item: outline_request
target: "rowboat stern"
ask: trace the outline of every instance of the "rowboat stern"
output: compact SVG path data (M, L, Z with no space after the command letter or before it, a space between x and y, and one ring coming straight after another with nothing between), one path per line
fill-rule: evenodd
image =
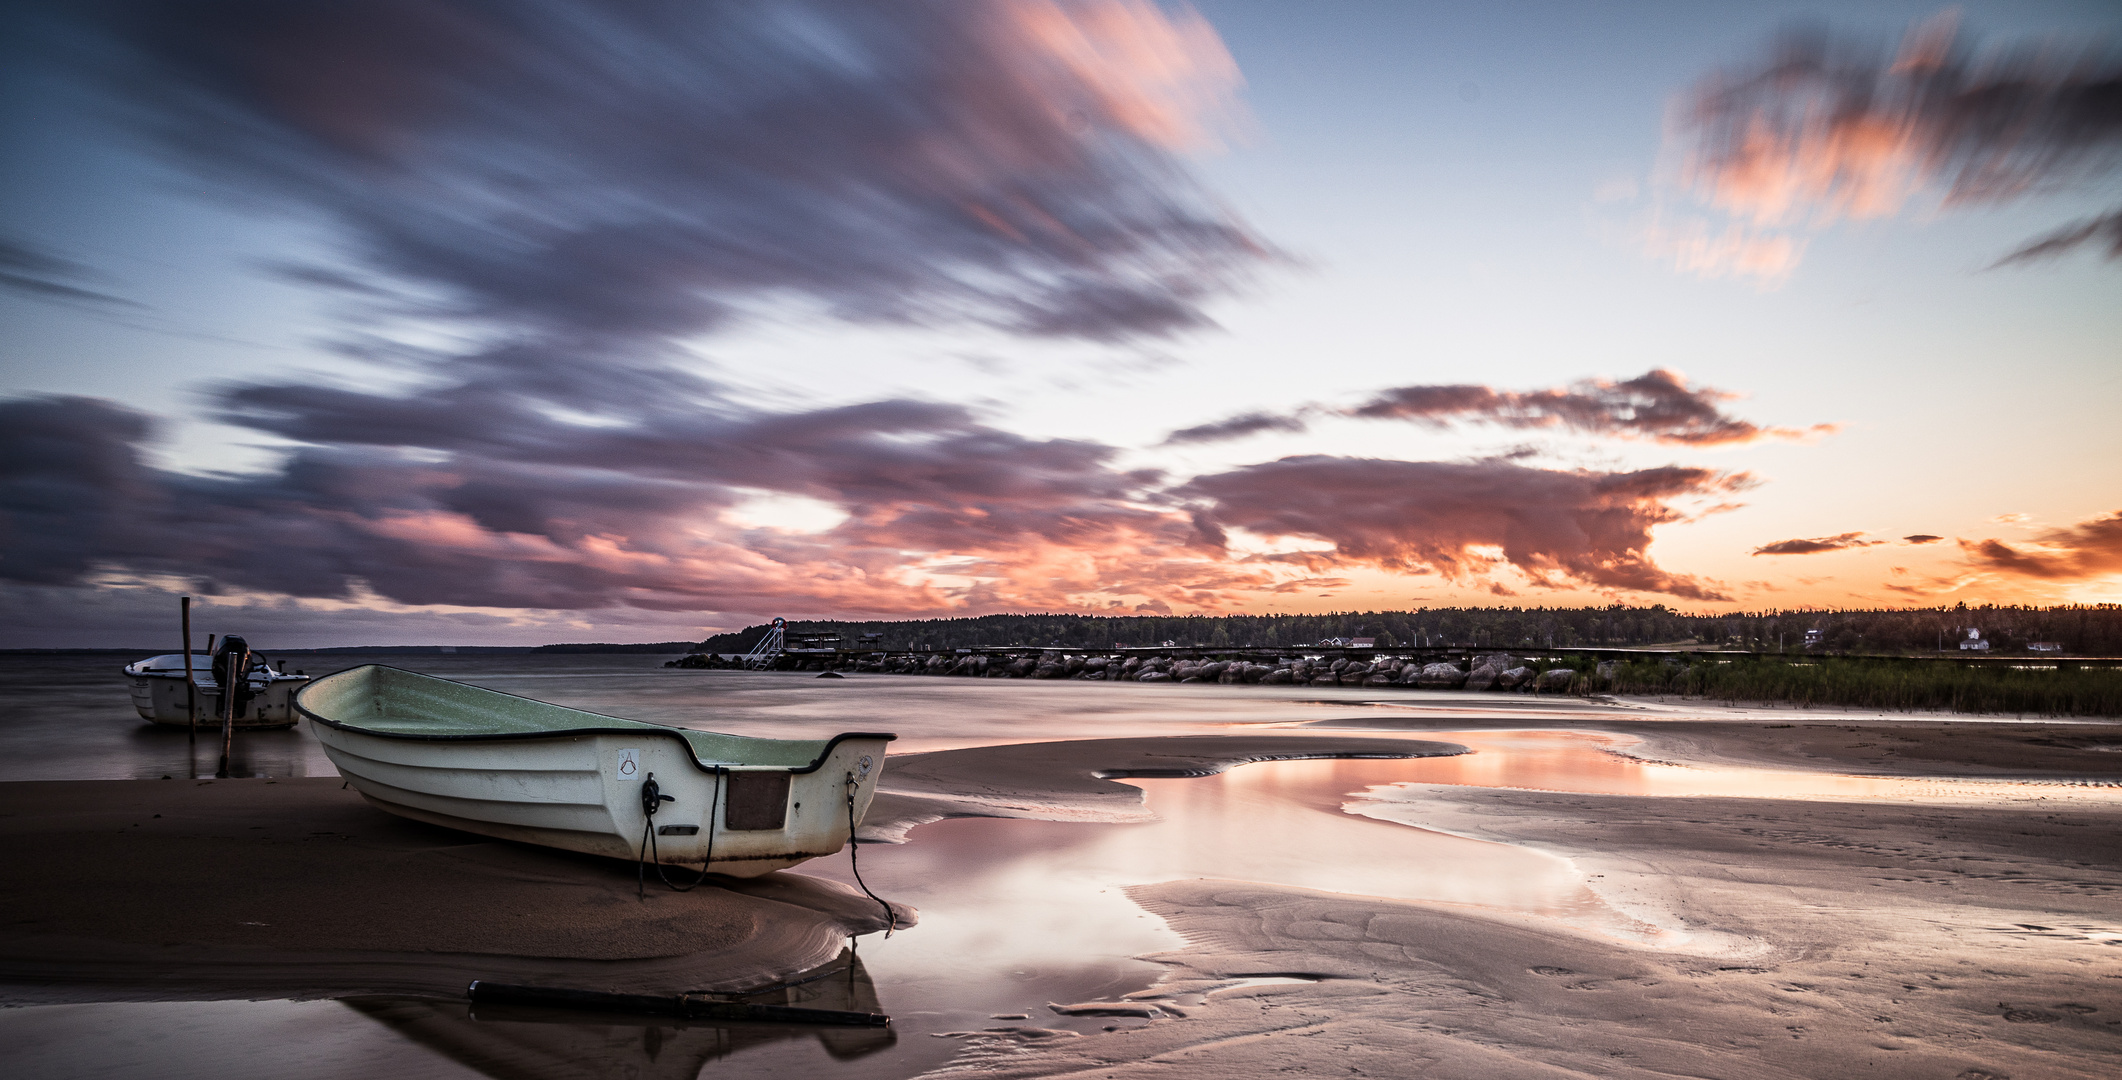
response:
M671 794L675 801L660 805L653 815L640 813L639 790L612 792L616 799L634 796L632 829L647 840L649 859L696 869L705 864L715 873L749 878L842 851L869 809L880 779L890 735L851 733L836 737L813 765L795 769L730 764L713 766L708 776L689 776L672 786L658 773L659 794ZM696 794L693 800L672 791L687 789ZM712 814L699 813L712 803Z

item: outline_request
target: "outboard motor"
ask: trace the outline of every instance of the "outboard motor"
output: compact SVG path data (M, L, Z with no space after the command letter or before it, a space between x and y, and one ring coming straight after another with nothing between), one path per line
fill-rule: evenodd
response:
M233 719L243 719L252 697L247 673L251 665L251 653L244 638L231 635L224 639L212 658L211 667L213 678L222 689L224 706L230 710L227 715Z

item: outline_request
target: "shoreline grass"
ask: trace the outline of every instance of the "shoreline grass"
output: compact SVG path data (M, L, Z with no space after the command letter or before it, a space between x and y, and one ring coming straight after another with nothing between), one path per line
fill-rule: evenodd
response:
M1603 683L1613 693L1668 694L1741 704L1750 702L1869 708L1891 711L1937 711L2052 716L2122 716L2122 670L2101 667L2070 670L1899 663L1817 656L1797 663L1774 658L1692 663L1684 667L1654 662L1630 662L1612 670Z

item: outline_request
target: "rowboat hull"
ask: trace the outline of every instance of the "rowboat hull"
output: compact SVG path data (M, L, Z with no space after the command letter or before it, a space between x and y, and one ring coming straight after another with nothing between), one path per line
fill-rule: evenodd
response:
M848 734L812 743L716 736L584 713L391 669L356 669L318 680L298 696L297 705L338 771L372 805L400 816L479 834L621 859L641 859L742 877L756 876L841 850L873 798L890 734ZM541 722L582 724L562 731L467 734L383 730L360 714L371 699L383 711L388 689L333 681L374 670L394 673L373 681L402 683L405 676L472 692L471 708L541 706ZM643 786L650 778L665 797L652 817L643 812ZM709 739L732 760L703 761L696 741ZM768 764L741 760L754 747Z

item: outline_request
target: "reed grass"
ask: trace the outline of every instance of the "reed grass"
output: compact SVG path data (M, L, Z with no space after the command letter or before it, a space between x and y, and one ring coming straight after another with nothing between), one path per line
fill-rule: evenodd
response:
M1727 662L1698 662L1682 667L1652 662L1622 664L1605 682L1606 688L1619 693L1680 695L1733 703L1770 702L1809 706L1842 706L1897 711L1940 711L2052 716L2122 716L2122 669L2098 668L2067 670L1955 665L1947 663L1901 663L1827 657L1803 660L1739 659Z

